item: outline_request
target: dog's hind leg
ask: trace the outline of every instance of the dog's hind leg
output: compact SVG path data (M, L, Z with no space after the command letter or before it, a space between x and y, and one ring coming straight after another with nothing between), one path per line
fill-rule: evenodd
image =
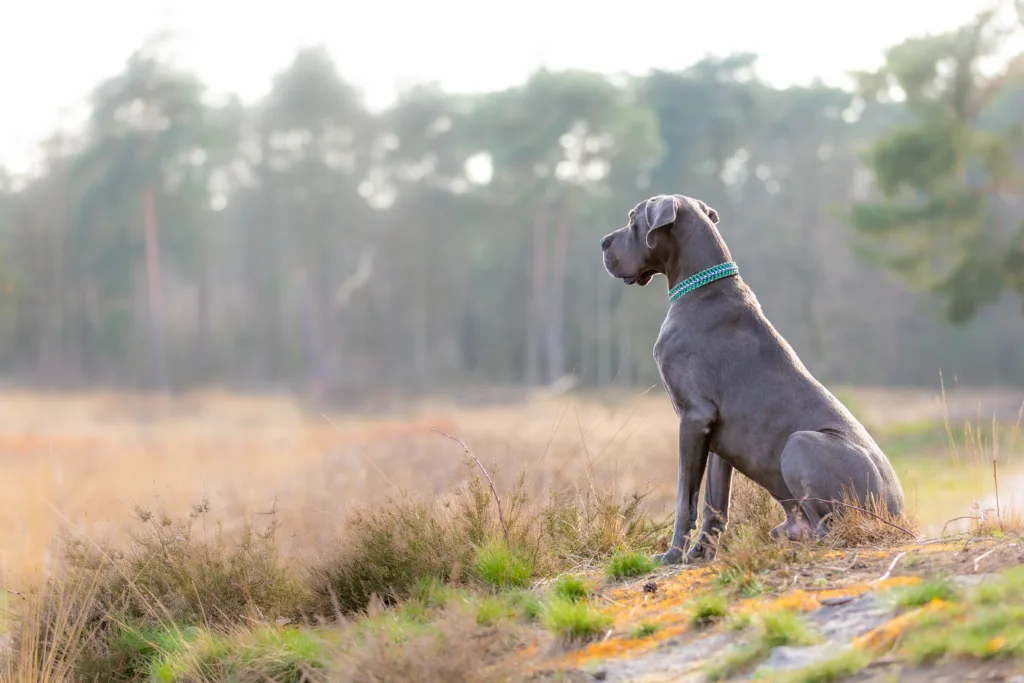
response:
M865 500L869 494L878 490L880 484L878 471L866 453L828 434L818 432L805 431L795 433L788 439L781 458L781 472L792 497L782 502L788 519L771 533L776 537L783 534L792 539L810 534L820 538L826 531L824 524L835 510L834 502L843 502L845 497L851 496L856 500Z

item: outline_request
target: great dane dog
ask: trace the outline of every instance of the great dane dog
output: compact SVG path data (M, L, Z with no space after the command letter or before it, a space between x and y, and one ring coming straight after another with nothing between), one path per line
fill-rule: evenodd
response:
M839 400L814 378L763 313L757 299L742 279L717 228L718 212L700 200L677 194L653 196L629 210L627 224L602 238L603 261L608 274L629 284L644 286L659 272L668 278L670 305L654 348L654 357L679 420L677 497L671 547L656 558L665 565L714 557L716 539L726 527L734 468L768 491L783 506L787 520L771 531L774 538L822 537L838 500L879 501L895 516L903 512L905 495L890 462L867 431ZM702 531L687 553L685 545L697 522L699 488L707 471Z

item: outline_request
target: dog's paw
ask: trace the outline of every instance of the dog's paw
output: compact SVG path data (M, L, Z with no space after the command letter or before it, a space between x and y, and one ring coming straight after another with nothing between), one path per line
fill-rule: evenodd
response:
M675 565L682 564L685 558L680 550L673 548L667 552L655 554L652 559L656 564L663 565Z
M715 559L716 551L707 545L697 544L690 549L686 555L685 561L688 565L700 562L711 561Z

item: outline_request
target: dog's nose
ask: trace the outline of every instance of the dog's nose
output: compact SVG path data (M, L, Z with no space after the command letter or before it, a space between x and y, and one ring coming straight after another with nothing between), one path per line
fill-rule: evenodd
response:
M606 250L610 247L612 240L612 235L608 235L601 239L601 246L602 250Z

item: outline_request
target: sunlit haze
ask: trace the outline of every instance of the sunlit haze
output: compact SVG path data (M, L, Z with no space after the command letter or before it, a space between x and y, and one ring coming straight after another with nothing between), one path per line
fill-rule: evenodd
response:
M856 3L835 3L818 0L723 0L703 3L642 0L604 5L578 0L519 0L513 3L484 3L467 0L339 2L292 0L288 2L244 3L239 0L96 0L88 3L63 0L11 4L0 27L0 81L5 87L4 107L0 108L0 163L21 171L29 164L38 141L59 125L80 121L83 99L99 80L119 72L128 54L148 36L170 28L176 34L176 54L181 64L197 71L214 91L232 91L250 101L267 92L272 76L285 67L299 45L326 44L345 78L360 87L371 106L384 106L403 83L435 81L452 90L475 91L511 86L539 66L639 73L655 68L680 69L709 54L751 51L760 55L760 76L776 84L805 83L817 77L840 84L846 71L878 65L883 49L909 35L948 29L965 21L986 5L983 0L938 3L927 0L866 0ZM839 32L820 28L840 26Z

